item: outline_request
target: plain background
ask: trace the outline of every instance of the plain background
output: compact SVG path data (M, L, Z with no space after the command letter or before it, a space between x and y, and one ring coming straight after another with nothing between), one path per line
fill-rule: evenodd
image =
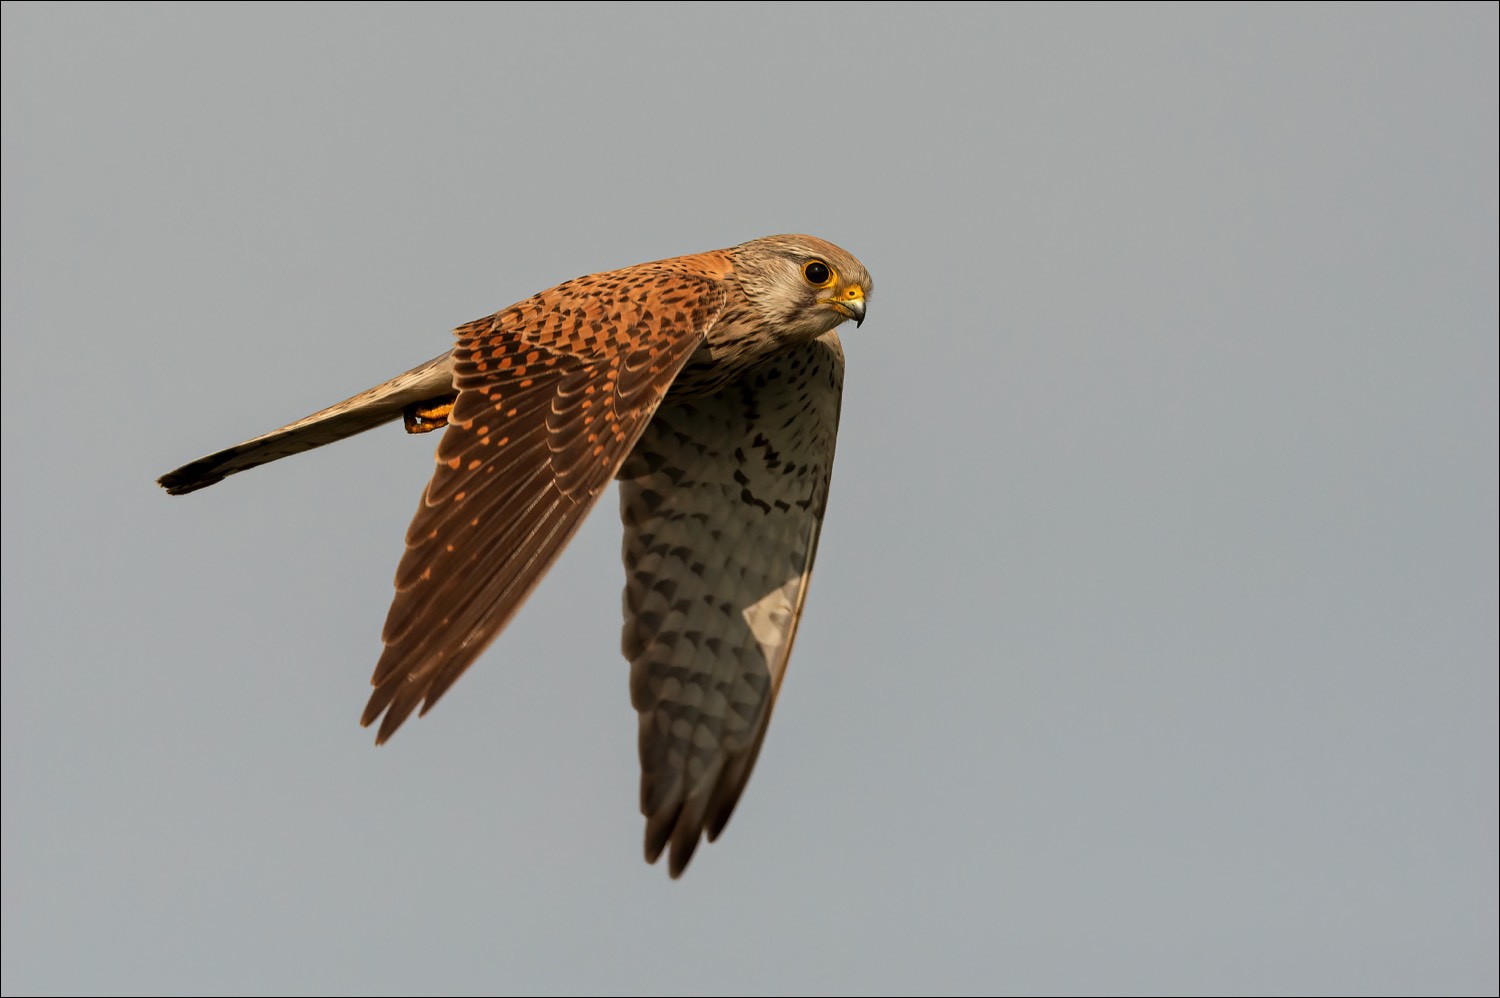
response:
M1054 8L914 5L104 6L4 5L3 987L6 993L1496 993L1497 14L1495 5ZM572 276L786 231L812 231L857 253L877 280L868 322L844 335L849 359L838 464L806 622L759 767L731 825L676 884L641 860L634 730L619 642L619 524L609 497L517 620L438 708L378 751L358 724L396 561L437 441L389 428L174 500L152 484L156 474L353 393L446 348L449 329Z

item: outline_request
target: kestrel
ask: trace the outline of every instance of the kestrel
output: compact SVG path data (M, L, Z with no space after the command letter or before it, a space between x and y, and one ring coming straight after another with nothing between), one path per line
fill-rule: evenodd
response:
M622 650L631 666L630 695L638 713L646 859L653 863L670 843L670 876L680 876L704 833L712 842L725 827L754 765L791 652L816 551L834 454L844 361L835 327L850 319L861 324L873 283L858 259L830 243L807 235L780 235L722 250L648 263L571 280L456 330L453 350L332 407L163 475L158 482L172 494L190 493L238 472L402 418L412 434L447 426L436 452L436 467L408 531L362 725L380 721L376 743L384 742L419 705L424 715L511 619L613 478L620 479L626 577Z

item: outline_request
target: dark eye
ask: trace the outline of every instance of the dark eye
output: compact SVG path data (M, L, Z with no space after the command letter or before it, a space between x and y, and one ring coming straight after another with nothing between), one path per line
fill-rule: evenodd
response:
M804 265L803 272L804 276L812 285L821 287L829 283L831 276L830 269L823 261L813 260Z

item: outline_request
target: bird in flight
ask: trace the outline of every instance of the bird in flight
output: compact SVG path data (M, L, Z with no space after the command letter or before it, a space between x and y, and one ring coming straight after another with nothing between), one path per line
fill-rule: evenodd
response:
M174 496L196 491L238 472L400 419L412 434L443 428L433 472L408 531L362 725L379 722L377 744L385 741L417 707L424 714L510 621L613 478L619 478L625 572L623 652L631 666L630 693L638 717L646 859L653 863L669 845L669 873L678 878L705 834L711 842L723 831L755 763L793 644L815 555L834 455L844 361L835 326L864 318L872 280L858 259L823 239L780 234L722 250L647 263L573 279L457 329L451 351L316 414L170 471L158 483Z

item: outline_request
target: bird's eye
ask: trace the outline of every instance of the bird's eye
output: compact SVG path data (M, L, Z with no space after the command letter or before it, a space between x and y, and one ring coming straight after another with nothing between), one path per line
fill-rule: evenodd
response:
M827 264L819 260L812 260L804 265L803 270L804 276L809 283L818 287L828 286L832 279L832 272Z

